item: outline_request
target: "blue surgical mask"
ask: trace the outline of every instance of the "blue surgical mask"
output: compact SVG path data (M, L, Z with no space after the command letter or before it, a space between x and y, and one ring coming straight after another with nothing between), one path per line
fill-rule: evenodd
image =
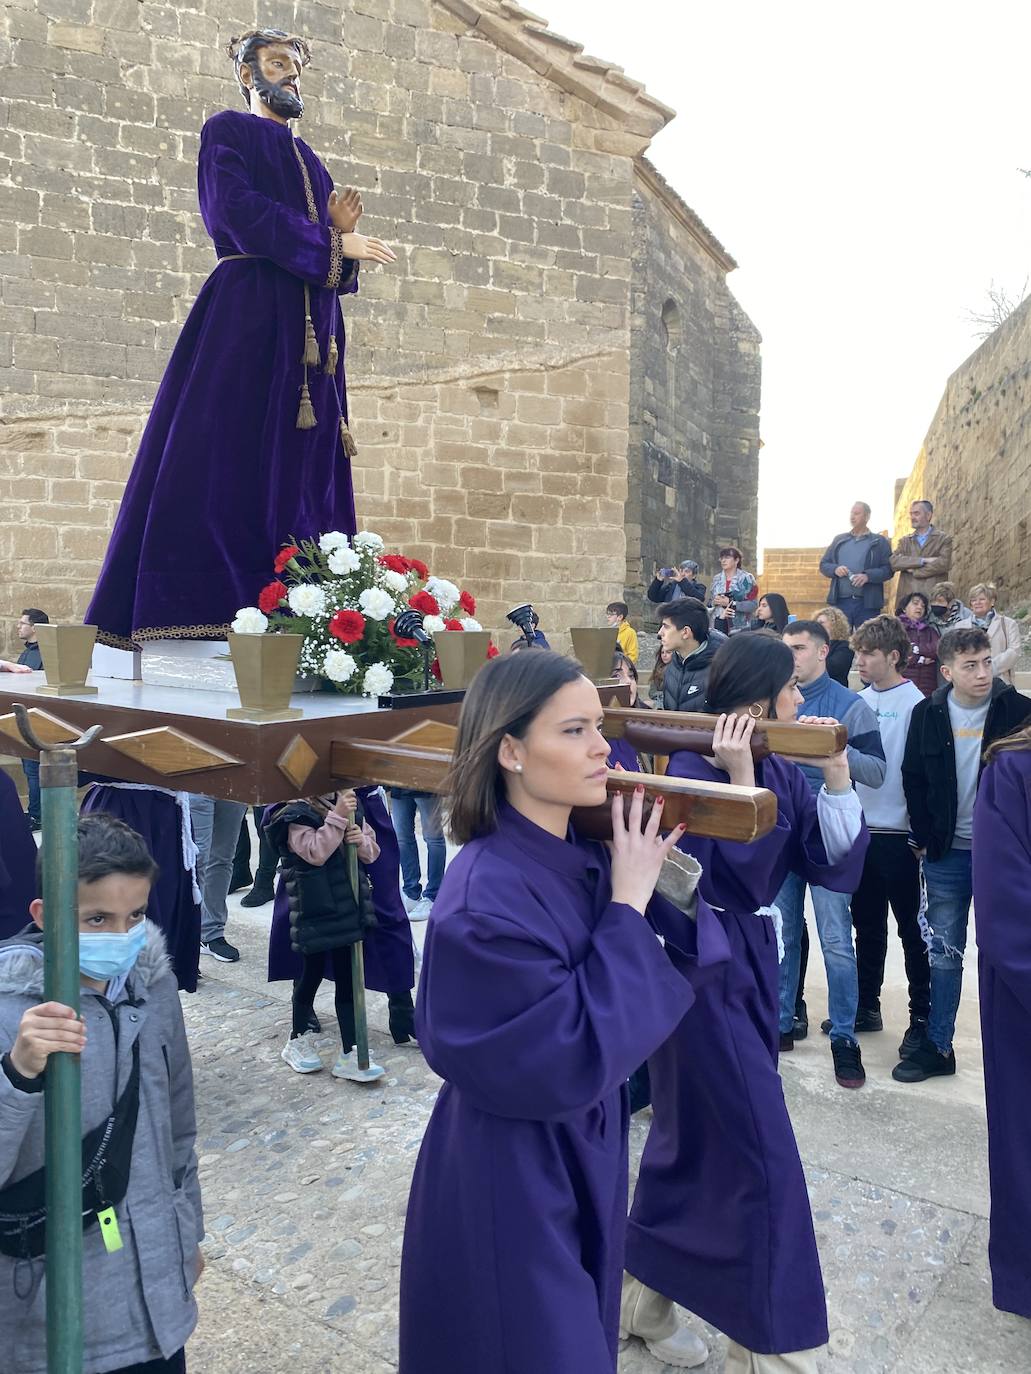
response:
M135 965L146 943L145 923L141 922L127 933L79 932L79 960L81 973L87 977L99 980L107 980L127 975Z

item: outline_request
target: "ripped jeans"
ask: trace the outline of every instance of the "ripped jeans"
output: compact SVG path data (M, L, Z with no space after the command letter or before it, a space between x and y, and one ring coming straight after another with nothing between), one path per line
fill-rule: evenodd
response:
M927 893L927 908L921 919L930 964L930 1006L928 1036L944 1055L951 1051L962 986L962 967L967 935L969 912L972 897L971 850L952 848L944 858L934 861L924 859L923 870Z

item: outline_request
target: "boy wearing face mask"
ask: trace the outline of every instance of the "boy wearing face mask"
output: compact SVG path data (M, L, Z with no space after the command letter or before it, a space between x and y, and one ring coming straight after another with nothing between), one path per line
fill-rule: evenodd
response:
M119 820L97 812L80 817L78 899L81 1015L56 1002L43 1002L43 902L30 903L31 925L0 945L0 1287L0 1341L12 1368L31 1374L46 1372L45 1228L10 1220L37 1215L44 1195L44 1105L47 1059L57 1051L81 1056L84 1159L100 1162L88 1175L99 1180L96 1187L84 1182L83 1281L87 1299L84 1305L83 1373L185 1374L184 1347L198 1320L192 1289L204 1265L198 1246L204 1232L196 1159L192 1071L177 989L161 931L145 917L156 867L140 836Z

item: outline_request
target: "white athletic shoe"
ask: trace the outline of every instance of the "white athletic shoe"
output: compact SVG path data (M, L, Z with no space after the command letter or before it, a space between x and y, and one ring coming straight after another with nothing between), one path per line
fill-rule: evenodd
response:
M433 908L433 902L425 897L421 897L410 909L408 914L410 921L424 921L428 918Z
M281 1058L298 1073L312 1073L322 1070L324 1066L318 1051L313 1033L309 1032L298 1037L289 1039L281 1053Z
M374 1082L384 1076L385 1070L380 1066L371 1061L367 1069L359 1068L356 1051L352 1049L349 1053L345 1054L341 1052L332 1068L331 1073L334 1077L362 1083Z

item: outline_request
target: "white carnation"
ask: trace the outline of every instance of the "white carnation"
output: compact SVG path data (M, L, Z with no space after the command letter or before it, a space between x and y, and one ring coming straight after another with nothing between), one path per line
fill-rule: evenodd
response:
M355 674L357 667L355 659L349 654L342 650L331 650L326 653L323 668L324 675L332 681L340 683L346 682Z
M467 617L461 622L463 630L474 631L482 631L483 627L478 621L471 617Z
M383 585L395 593L400 593L406 591L408 587L408 577L389 568L380 570L380 579Z
M383 621L395 610L394 600L387 591L377 587L373 587L363 590L358 598L360 610L369 618L378 621Z
M433 596L437 601L444 615L458 603L460 596L460 590L455 584L445 579L430 576L425 585L425 590Z
M239 609L230 627L234 633L245 634L262 634L267 630L269 623L268 617L256 607L250 606Z
M338 548L348 546L349 540L347 535L338 531L331 531L321 536L319 542L320 549L323 553L328 554Z
M360 565L360 559L357 553L345 544L335 549L329 554L328 563L331 572L337 575L347 575L357 570Z
M444 632L446 628L444 617L428 615L423 618L423 627L427 633L433 635Z
M393 673L383 662L372 664L366 671L363 679L362 688L363 695L378 696L389 692L393 685L394 679Z
M385 548L384 541L378 534L367 531L360 531L353 540L353 547L362 551L378 554Z
M326 608L326 600L323 588L309 584L302 584L293 587L289 590L287 600L292 611L296 614L310 617L324 615Z

